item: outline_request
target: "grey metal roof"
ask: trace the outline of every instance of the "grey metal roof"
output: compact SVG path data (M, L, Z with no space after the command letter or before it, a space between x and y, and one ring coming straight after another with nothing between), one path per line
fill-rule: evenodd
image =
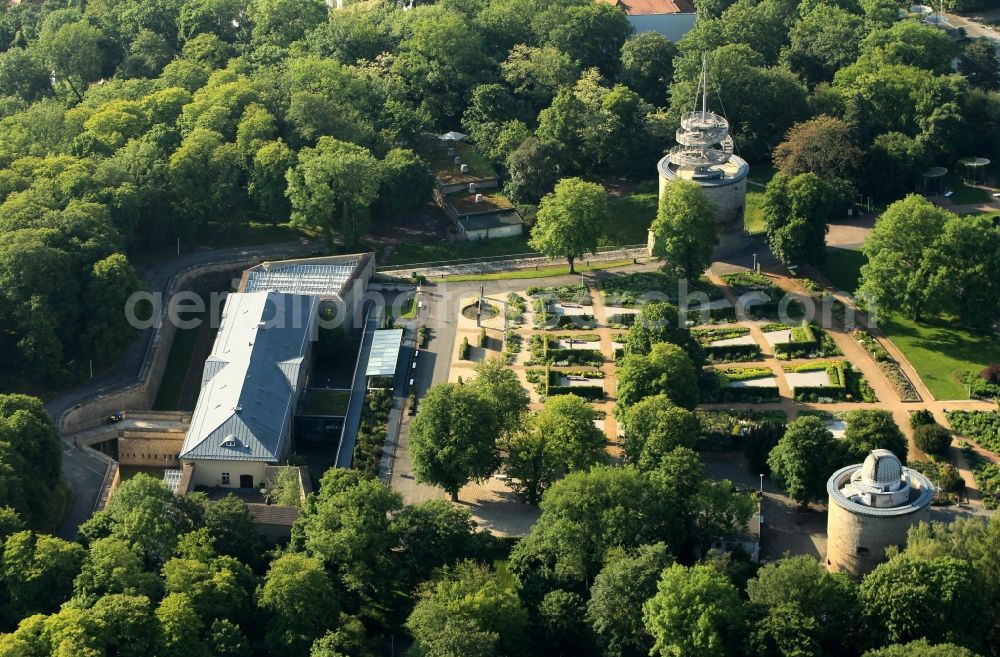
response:
M251 270L247 276L246 292L274 291L295 294L340 295L345 285L357 268L359 261L334 265L314 264L299 264L282 266L274 263Z
M227 298L219 331L203 372L202 387L180 455L184 459L242 460L272 462L280 458L287 438L300 371L306 354L319 301L315 296L287 294L275 292L231 293Z
M366 369L366 376L391 376L395 374L403 336L403 329L386 329L375 331L369 359Z

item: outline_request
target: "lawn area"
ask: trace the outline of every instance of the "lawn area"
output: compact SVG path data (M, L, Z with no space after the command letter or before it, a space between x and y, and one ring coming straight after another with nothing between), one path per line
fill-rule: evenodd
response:
M765 225L763 215L764 194L761 192L747 192L746 205L744 221L744 227L747 232L752 235L760 234L765 232Z
M778 172L770 162L763 162L761 163L751 163L748 178L751 188L761 188L767 184L774 176Z
M570 274L568 264L548 267L542 267L538 269L528 269L486 274L459 275L449 276L439 279L434 279L435 281L456 282L464 282L498 280L513 280L542 278L566 275ZM634 264L633 259L615 261L599 262L588 265L578 262L575 268L576 273L616 268Z
M969 186L964 183L961 175L956 172L950 172L946 178L946 182L947 188L953 192L950 201L956 204L986 203L992 200L992 194L984 189Z
M611 223L600 239L600 245L605 246L619 246L646 243L648 239L648 231L657 212L658 202L658 197L656 193L637 193L632 195L609 199L609 208L612 218Z
M857 289L859 282L860 268L867 260L861 251L846 249L828 248L825 263L819 269L837 289L853 294Z
M890 317L882 317L879 322L881 327L916 369L924 383L937 400L968 399L965 385L959 380L959 374L967 372L977 374L991 363L1000 362L1000 335L972 331L956 327L942 320L933 320L918 324L897 314Z
M180 395L188 372L188 367L196 344L199 331L198 327L183 329L177 329L160 386L152 409L168 411L179 410Z
M527 236L500 239L454 242L445 241L425 244L409 243L399 244L388 263L393 265L426 263L447 260L468 259L531 253L532 249L527 244Z
M919 324L898 315L886 316L879 317L879 326L901 351L916 370L931 393L938 399L968 399L966 389L959 379L959 374L966 372L978 373L991 363L1000 362L1000 336L958 327L942 319L931 319ZM819 269L840 289L851 292L857 288L860 267L865 261L864 255L858 251L839 249L828 249L827 262Z

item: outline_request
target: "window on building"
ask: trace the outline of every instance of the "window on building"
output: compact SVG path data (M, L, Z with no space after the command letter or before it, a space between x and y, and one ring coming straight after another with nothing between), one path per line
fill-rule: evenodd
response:
M230 474L227 472L222 472L221 475L222 484L227 485L230 483Z

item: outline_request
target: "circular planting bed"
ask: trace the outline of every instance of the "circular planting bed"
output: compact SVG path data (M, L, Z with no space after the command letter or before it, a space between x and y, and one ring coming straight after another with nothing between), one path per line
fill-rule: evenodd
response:
M482 306L482 310L479 318L484 321L492 319L498 315L500 311L498 307L485 301ZM479 308L479 302L477 301L462 308L462 314L465 318L475 320L477 316L477 312Z

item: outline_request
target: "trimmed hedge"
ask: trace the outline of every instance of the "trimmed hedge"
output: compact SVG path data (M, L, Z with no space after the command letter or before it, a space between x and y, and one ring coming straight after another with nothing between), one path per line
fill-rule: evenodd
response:
M550 385L548 389L548 397L567 394L573 394L591 401L604 399L605 393L603 386L556 386Z
M777 387L768 387L746 386L744 387L724 387L719 390L719 402L727 403L732 402L755 403L761 403L776 402L780 400L780 395Z

